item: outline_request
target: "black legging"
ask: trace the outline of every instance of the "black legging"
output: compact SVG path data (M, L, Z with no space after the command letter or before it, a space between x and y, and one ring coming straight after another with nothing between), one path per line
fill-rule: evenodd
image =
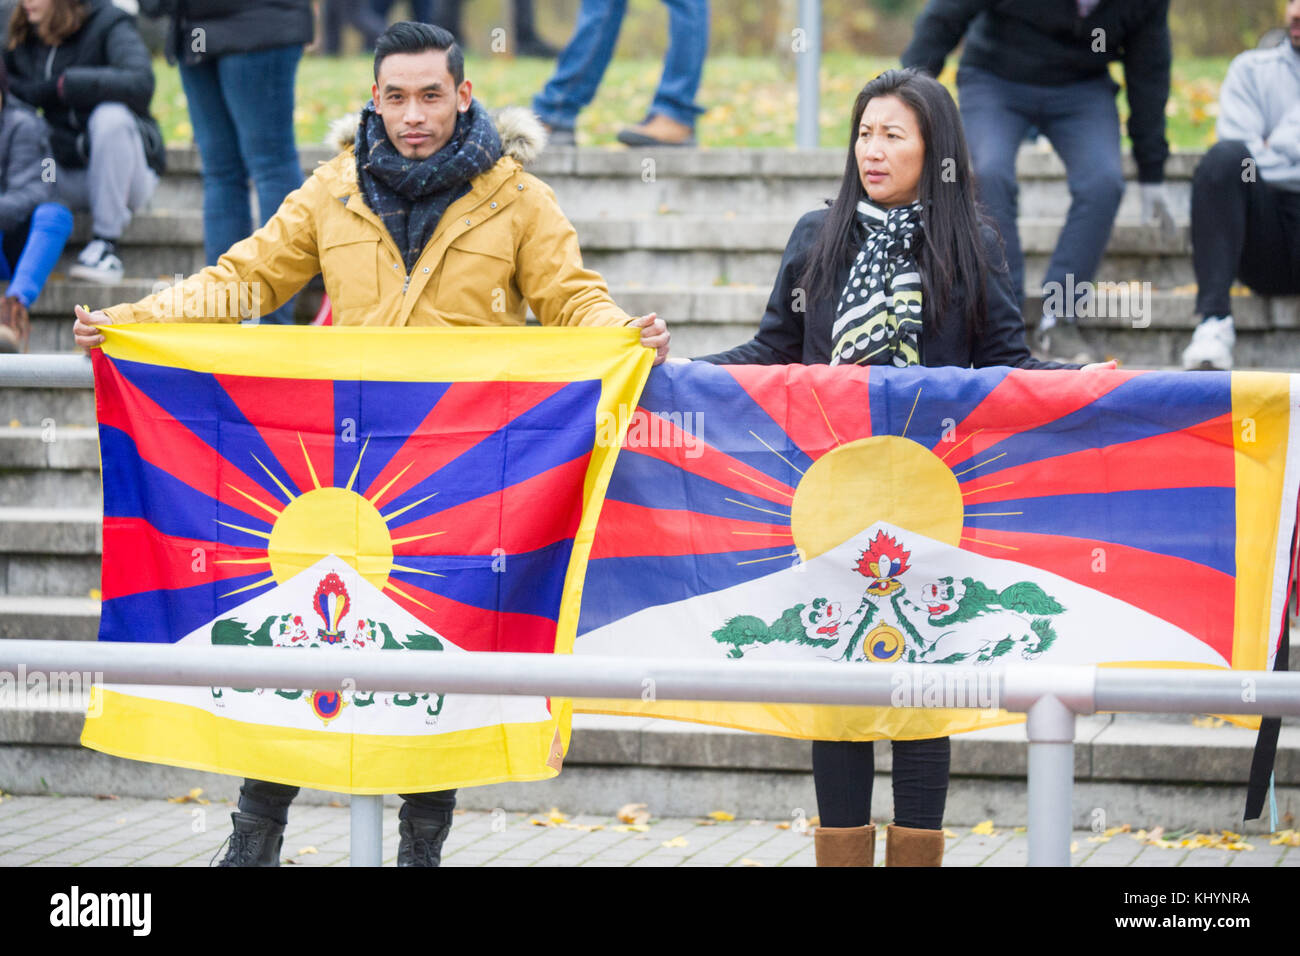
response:
M247 778L241 787L238 805L241 812L263 816L282 824L286 824L289 806L300 791L298 787ZM403 805L399 814L400 819L422 819L434 822L450 822L450 813L454 810L456 801L456 789L444 791L406 794L401 794Z
M812 745L813 774L821 826L840 828L869 825L874 772L874 742L814 741ZM941 829L949 779L950 737L932 739L891 741L893 758L892 779L894 799L894 824L901 827L920 829Z

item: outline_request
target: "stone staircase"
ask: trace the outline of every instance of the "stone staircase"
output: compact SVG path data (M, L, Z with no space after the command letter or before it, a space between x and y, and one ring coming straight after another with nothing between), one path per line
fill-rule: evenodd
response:
M842 151L725 150L690 152L559 149L543 154L532 171L551 184L579 233L586 263L604 274L617 300L631 313L658 312L671 323L676 355L698 355L738 343L753 335L790 230L799 216L835 193L843 167ZM102 503L93 394L89 389L0 389L0 639L94 640L97 631ZM788 817L799 807L815 813L807 743L662 721L579 716L566 771L554 782L464 790L464 806L607 812L630 800L649 802L657 814L700 814L724 806L743 815ZM1075 824L1088 827L1100 813L1113 823L1238 827L1254 733L1232 727L1200 728L1187 716L1098 715L1080 720L1076 744ZM1198 156L1180 153L1167 166L1180 226L1174 238L1138 224L1136 186L1130 184L1098 280L1152 283L1149 325L1136 329L1128 317L1083 319L1103 350L1132 367L1173 367L1194 322L1191 265L1186 231L1189 179ZM202 267L201 179L194 150L171 149L168 172L148 210L134 219L120 243L129 278L113 288L75 282L57 273L33 311L33 352L70 352L72 305L101 307L146 296L158 280ZM0 711L0 789L10 792L113 793L152 796L202 786L217 797L234 796L238 780L124 761L79 749L80 714ZM949 822L968 825L991 817L1001 825L1024 822L1025 742L1022 726L954 737ZM1062 169L1052 154L1026 147L1018 159L1029 287L1039 284L1069 202ZM1235 299L1240 366L1285 369L1300 342L1300 300ZM1300 808L1300 726L1284 728L1276 775L1280 813ZM89 232L81 216L59 271L64 273ZM298 299L300 319L314 314L320 292L309 287ZM877 813L889 816L888 779L876 787ZM306 172L329 155L319 148L301 151ZM877 747L878 770L889 772L889 749ZM1032 299L1025 310L1031 321L1041 304Z

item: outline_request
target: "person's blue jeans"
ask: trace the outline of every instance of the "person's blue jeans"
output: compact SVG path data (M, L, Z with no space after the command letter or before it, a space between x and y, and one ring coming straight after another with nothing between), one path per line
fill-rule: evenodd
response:
M28 309L33 305L57 262L73 227L73 214L62 204L51 202L37 206L26 226L0 235L0 280L9 280L5 295L15 297Z
M230 247L254 232L248 183L250 175L257 191L260 226L275 213L287 195L302 184L303 178L294 135L294 82L302 47L290 45L243 53L222 55L195 65L180 65L180 73L203 170L205 259L213 265ZM260 320L264 323L292 324L294 303L292 299Z
M627 0L582 0L573 36L559 56L555 73L533 101L533 111L552 128L574 128L579 112L594 98L612 57L627 7ZM663 0L669 11L669 44L665 57L663 73L648 113L662 115L693 128L697 116L706 111L695 103L708 47L709 19L708 0Z
M960 109L975 171L978 195L1002 234L1013 284L1024 303L1024 257L1017 230L1018 192L1015 170L1016 153L1031 124L1047 137L1065 165L1071 200L1069 210L1044 278L1044 284L1059 283L1064 290L1067 275L1072 275L1075 287L1094 278L1104 252L1124 190L1115 84L1107 75L1078 83L1048 86L1010 82L984 70L962 67L957 76Z

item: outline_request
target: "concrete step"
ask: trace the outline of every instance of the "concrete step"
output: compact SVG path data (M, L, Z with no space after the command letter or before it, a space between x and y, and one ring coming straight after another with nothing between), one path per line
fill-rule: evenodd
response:
M101 585L102 518L100 509L60 507L56 508L0 507L0 593L8 595L41 595L85 597Z
M536 810L558 805L566 810L611 813L628 800L646 801L656 815L700 815L726 808L743 817L810 818L816 813L807 742L667 721L576 715L571 749L562 776L545 784L517 784L465 789L459 798L462 807ZM1151 718L1100 715L1078 719L1075 742L1074 826L1117 825L1239 829L1254 732L1234 728L1196 728L1189 717ZM0 711L0 787L11 793L142 796L185 792L192 786L205 786L206 795L218 800L234 794L238 780L110 758L78 747L81 711ZM988 818L1001 826L1024 823L1027 753L1022 725L955 736L952 740L952 782L944 822L968 826ZM1286 728L1280 743L1276 773L1280 814L1300 810L1300 729ZM878 778L873 795L873 813L887 819L890 813L890 748L875 747Z
M100 601L86 596L61 596L0 594L0 639L55 640L93 641L97 639L100 616Z

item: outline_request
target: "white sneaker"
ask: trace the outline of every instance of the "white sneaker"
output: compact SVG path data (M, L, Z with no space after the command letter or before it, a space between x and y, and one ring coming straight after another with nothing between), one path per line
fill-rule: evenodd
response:
M1191 342L1183 352L1183 368L1190 370L1230 370L1233 365L1232 351L1235 344L1235 330L1232 315L1220 317L1207 317L1196 328Z
M107 243L100 239L93 239L78 256L78 263L69 270L70 277L104 284L115 284L122 281L124 274L123 266L118 256L111 251Z

